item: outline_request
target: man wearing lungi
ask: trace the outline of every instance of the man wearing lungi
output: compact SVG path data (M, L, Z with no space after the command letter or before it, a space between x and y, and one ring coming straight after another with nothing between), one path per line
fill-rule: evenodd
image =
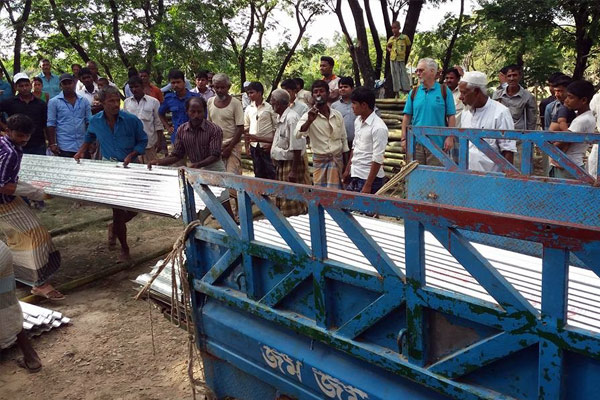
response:
M275 164L276 170L276 179L285 182L292 182L304 184L310 184L310 178L308 173L307 162L303 156L306 151L306 141L304 137L296 138L295 134L295 130L300 117L293 109L289 107L290 99L289 93L283 89L277 89L272 92L270 101L273 109L277 116L276 129L271 149L271 157ZM307 212L307 206L304 202L277 198L277 206L285 216L289 216L302 214Z
M104 110L91 117L84 143L74 157L77 160L83 158L96 139L101 146L103 160L122 161L125 168L130 162L137 162L138 155L143 155L147 146L148 138L144 130L143 124L139 118L120 109L120 93L115 87L107 86L99 92L98 98ZM121 245L121 252L118 258L119 263L131 261L130 251L127 241L127 230L126 223L135 217L138 213L121 209L113 208L113 221L108 227L108 247L115 248L117 238Z
M55 248L49 233L42 225L37 217L19 196L23 196L33 200L40 201L47 198L43 190L23 182L18 182L18 176L23 152L22 148L27 144L34 129L34 124L30 118L22 114L15 114L7 119L8 134L0 138L0 220L3 230L7 237L7 243L11 250L14 262L16 279L33 287L30 293L54 300L64 299L63 295L46 281L59 269L61 260L59 251Z
M337 189L342 189L342 176L348 157L349 149L343 116L339 111L331 109L327 102L329 95L329 85L324 81L315 81L312 86L312 97L315 105L299 119L295 134L297 138L308 136L313 153L313 185Z

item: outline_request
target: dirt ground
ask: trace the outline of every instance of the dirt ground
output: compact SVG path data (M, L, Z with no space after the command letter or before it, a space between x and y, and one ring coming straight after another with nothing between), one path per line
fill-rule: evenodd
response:
M191 399L191 391L187 376L187 333L173 325L155 308L151 308L147 302L133 300L137 285L130 281L140 274L147 272L157 261L153 260L138 266L65 293L68 297L62 302L46 302L39 305L59 311L71 318L72 323L31 339L42 360L43 370L36 374L30 374L16 365L15 360L20 354L15 348L0 352L0 400L53 398L62 399ZM61 270L52 282L57 285L91 274L115 265L117 252L108 250L106 244L106 222L89 223L83 228L54 238L63 260ZM162 217L141 214L128 224L133 259L170 246L182 229L182 222ZM85 207L73 208L73 202L53 198L39 215L50 230L66 225L112 215L109 209L97 207ZM18 292L20 298L28 294L28 288L19 285Z

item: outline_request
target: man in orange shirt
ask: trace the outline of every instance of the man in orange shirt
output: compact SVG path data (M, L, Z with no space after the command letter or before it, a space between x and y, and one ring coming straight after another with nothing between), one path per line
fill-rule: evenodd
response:
M164 95L161 90L150 82L150 74L149 70L144 69L139 71L139 76L142 80L144 91L144 93L148 95L157 99L161 104L164 99Z

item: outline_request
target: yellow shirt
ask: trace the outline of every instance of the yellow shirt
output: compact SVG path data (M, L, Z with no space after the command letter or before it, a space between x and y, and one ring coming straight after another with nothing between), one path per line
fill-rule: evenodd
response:
M311 149L316 154L331 154L335 155L349 151L347 136L343 116L339 111L330 108L330 114L329 118L318 112L317 117L306 132L299 131L308 118L308 112L303 115L297 123L295 136L298 138L305 136L309 136Z
M228 106L223 108L220 108L214 105L214 103L216 96L210 97L207 102L208 116L209 121L213 122L221 128L223 133L223 147L229 144L235 135L238 126L244 125L244 113L241 102L237 98L232 98Z
M390 57L390 61L397 61L404 62L406 58L406 51L407 47L411 45L411 41L409 37L403 34L400 34L399 37L391 36L387 43L389 46L391 43Z

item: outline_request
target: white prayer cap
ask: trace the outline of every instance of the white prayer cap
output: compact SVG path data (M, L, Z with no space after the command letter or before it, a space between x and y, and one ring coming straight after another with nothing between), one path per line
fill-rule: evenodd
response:
M246 80L243 84L243 88L245 88L249 86L251 82L247 81Z
M469 71L464 73L463 77L461 78L460 82L463 82L478 86L486 87L488 82L486 74L482 72L476 71Z

